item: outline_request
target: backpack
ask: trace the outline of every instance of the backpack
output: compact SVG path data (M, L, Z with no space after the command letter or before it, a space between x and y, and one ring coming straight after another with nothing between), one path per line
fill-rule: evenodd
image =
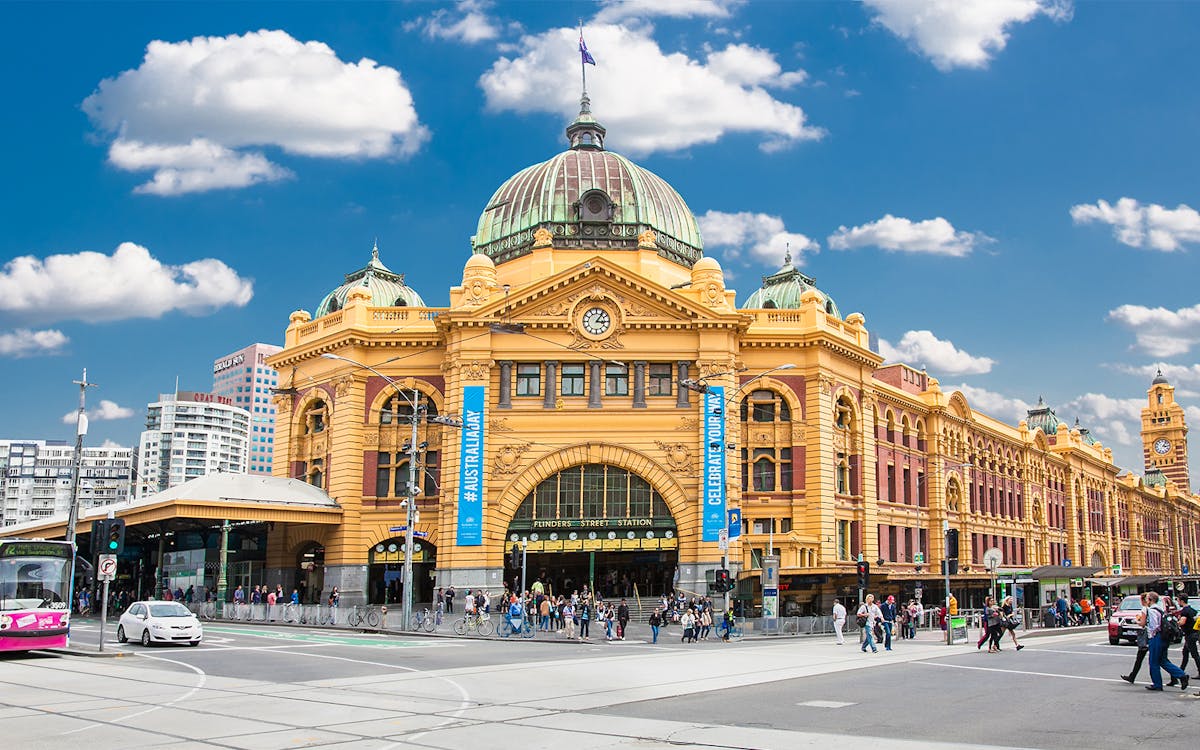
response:
M1161 631L1163 638L1169 644L1179 643L1183 637L1183 630L1177 619L1173 616L1164 614L1162 618Z

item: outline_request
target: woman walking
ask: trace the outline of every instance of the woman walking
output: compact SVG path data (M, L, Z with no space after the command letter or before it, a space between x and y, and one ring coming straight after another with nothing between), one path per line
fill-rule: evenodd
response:
M1003 621L1000 608L993 603L986 611L987 632L989 643L989 653L995 653L1000 651L1000 643L1004 630Z
M683 629L683 634L681 638L682 643L694 642L695 638L695 626L696 618L691 608L686 609L681 617L681 625Z
M652 633L652 644L656 644L659 635L660 627L662 623L661 608L656 607L649 619L649 623Z
M1002 629L1007 631L1018 651L1025 647L1019 642L1015 632L1020 622L1016 619L1013 598L1011 595L1005 597L1001 605L1002 625Z
M1136 619L1141 628L1138 633L1137 640L1137 651L1133 667L1129 675L1121 675L1121 679L1129 683L1134 684L1148 650L1148 638L1145 626L1147 618L1147 597L1144 592L1140 597L1142 608Z
M981 629L980 636L977 642L977 650L981 649L982 645L990 638L990 629L988 625L988 619L990 611L994 605L994 601L991 595L985 596L985 598L982 610L980 625Z

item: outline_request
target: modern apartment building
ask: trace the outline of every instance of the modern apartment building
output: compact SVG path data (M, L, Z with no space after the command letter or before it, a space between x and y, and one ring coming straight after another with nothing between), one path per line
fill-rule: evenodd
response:
M213 394L184 391L173 393L160 395L159 400L148 405L146 427L140 437L136 470L135 497L139 499L198 477L217 472L247 473L251 413L248 409L234 405L230 398Z
M0 516L0 525L8 526L68 512L73 492L72 472L74 459L74 444L68 441L0 439L0 473L4 478ZM82 458L79 487L80 503L83 509L126 501L130 495L133 448L117 446L84 447Z
M232 400L233 405L246 409L251 414L248 460L248 474L271 475L274 449L275 417L276 408L272 398L272 389L278 387L278 372L263 362L266 358L281 351L281 347L262 343L256 343L214 360L212 393Z

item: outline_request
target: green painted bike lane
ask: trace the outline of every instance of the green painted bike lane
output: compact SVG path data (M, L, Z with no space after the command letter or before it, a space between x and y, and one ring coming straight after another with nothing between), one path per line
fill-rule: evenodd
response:
M280 630L266 630L205 625L204 629L206 633L216 633L234 636L247 636L286 641L360 647L385 648L423 648L452 647L460 644L440 642L434 639L396 640L386 636L360 636L338 635L308 632L292 632Z

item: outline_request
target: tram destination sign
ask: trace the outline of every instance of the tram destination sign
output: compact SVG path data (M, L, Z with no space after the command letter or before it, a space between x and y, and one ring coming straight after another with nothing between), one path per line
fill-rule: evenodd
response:
M73 553L69 545L58 543L35 541L5 541L0 547L0 557L14 557L37 556L70 558Z

